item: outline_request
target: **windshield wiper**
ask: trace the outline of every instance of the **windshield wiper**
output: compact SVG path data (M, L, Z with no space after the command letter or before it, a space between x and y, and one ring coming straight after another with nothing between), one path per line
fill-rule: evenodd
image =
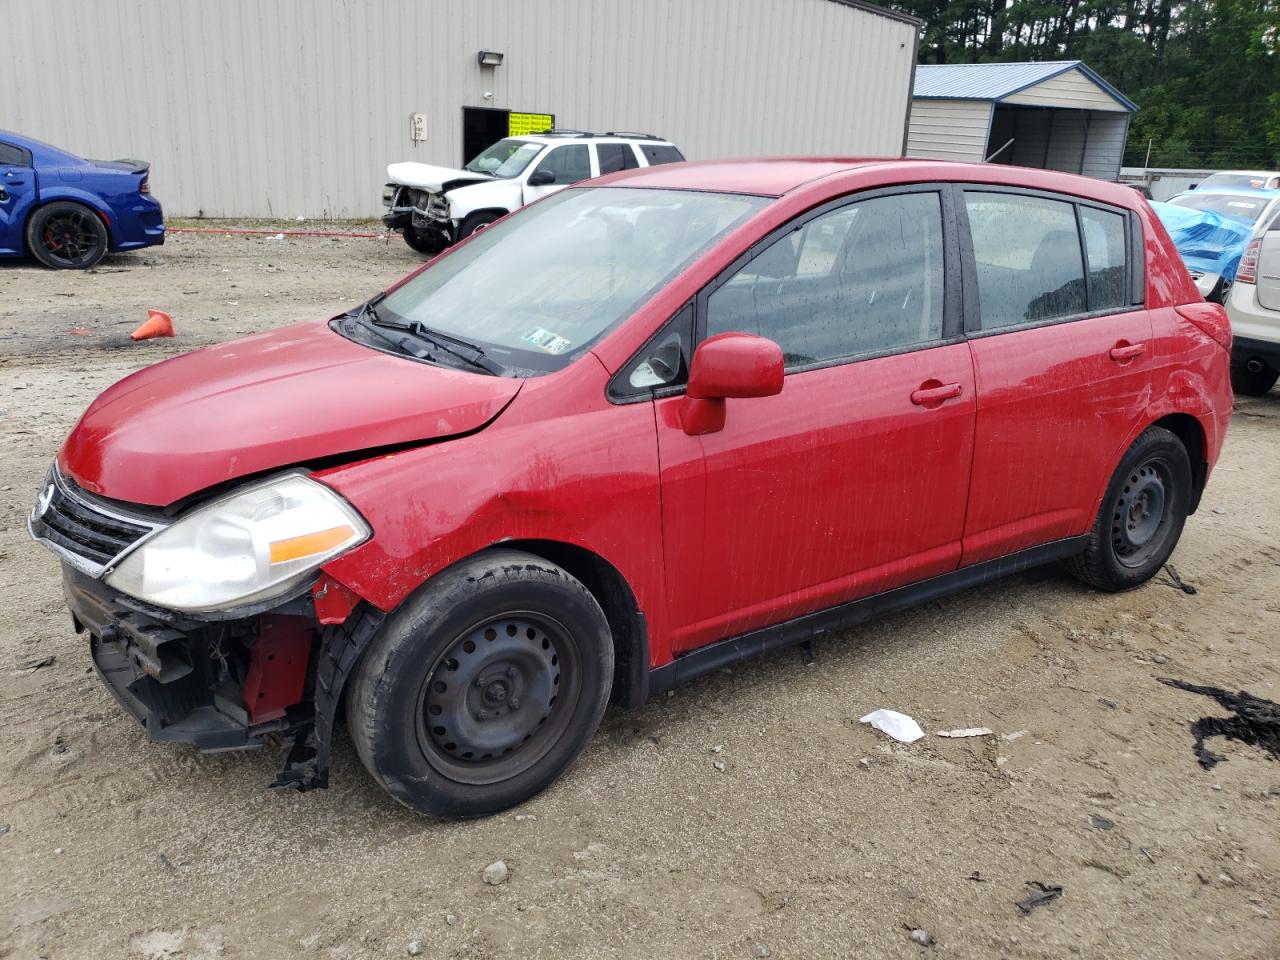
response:
M476 367L500 376L505 373L505 368L500 364L488 358L483 349L476 344L449 334L430 328L414 320L416 333L433 341L442 350Z
M373 332L413 356L433 362L435 357L430 350L425 350L421 344L427 344L471 366L496 376L503 376L506 371L502 365L488 358L479 346L449 335L432 330L418 321L398 321L380 316L376 306L387 294L382 293L367 301L355 317L364 320L367 327L375 328ZM387 331L399 331L406 335L401 337L388 335Z

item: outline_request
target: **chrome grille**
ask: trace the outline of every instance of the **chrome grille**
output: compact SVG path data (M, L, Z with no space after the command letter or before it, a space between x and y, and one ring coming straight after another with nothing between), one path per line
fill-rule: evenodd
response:
M62 477L55 467L46 480L29 520L30 534L81 571L96 577L146 537L161 528L164 524L129 515L100 503Z

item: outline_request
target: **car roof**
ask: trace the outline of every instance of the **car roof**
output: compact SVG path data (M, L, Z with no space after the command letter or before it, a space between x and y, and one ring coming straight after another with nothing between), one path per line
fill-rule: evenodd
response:
M827 176L884 161L867 158L845 158L827 157L797 158L793 157L699 161L652 166L610 175L602 181L623 183L629 187L703 190L752 194L778 197L802 185Z
M1276 170L1219 170L1209 175L1212 176L1226 175L1245 176L1253 176L1268 177L1280 175L1280 171Z
M656 145L674 145L666 139L645 135L631 135L624 133L601 134L587 133L577 134L568 132L559 134L529 134L504 138L545 144L600 142L627 142Z
M732 160L698 161L660 165L610 174L591 182L596 185L731 192L778 197L809 187L815 195L894 184L934 181L1002 185L1061 192L1133 209L1143 202L1141 195L1127 186L1056 171L999 164L951 162L919 158L887 157L785 157Z
M28 136L5 130L0 129L0 140L7 142L31 151L34 160L40 163L70 163L79 164L84 162L82 158L63 149Z

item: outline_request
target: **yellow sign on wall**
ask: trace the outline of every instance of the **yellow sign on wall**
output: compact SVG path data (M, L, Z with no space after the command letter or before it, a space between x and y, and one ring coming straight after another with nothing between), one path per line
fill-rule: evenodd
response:
M544 114L510 112L508 136L520 136L548 131L554 127L554 115Z

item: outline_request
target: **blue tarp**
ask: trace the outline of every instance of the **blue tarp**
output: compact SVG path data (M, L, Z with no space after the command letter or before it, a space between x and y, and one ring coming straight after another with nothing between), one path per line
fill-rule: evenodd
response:
M1165 226L1189 270L1220 275L1228 280L1234 280L1236 269L1253 231L1253 226L1211 211L1197 210L1161 202L1151 202L1151 206Z

